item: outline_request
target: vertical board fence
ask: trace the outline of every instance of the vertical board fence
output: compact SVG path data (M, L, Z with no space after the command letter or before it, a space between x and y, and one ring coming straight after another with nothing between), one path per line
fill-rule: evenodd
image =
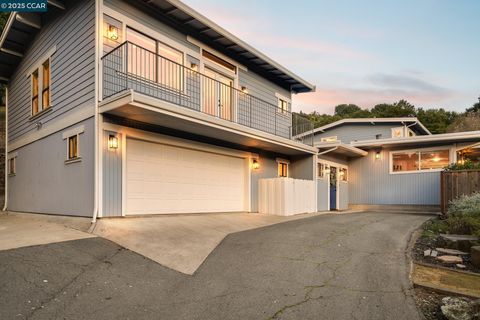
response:
M448 206L449 202L455 199L459 198L464 195L469 195L475 192L480 192L480 170L460 170L456 171L445 171L441 173L441 208L442 214L446 214L448 210Z

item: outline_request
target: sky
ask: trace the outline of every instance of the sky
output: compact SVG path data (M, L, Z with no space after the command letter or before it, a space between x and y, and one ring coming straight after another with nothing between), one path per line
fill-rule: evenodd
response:
M293 97L293 111L332 113L336 104L353 103L365 108L370 108L379 103L390 103L405 99L419 107L461 111L477 102L480 95L480 0L334 0L330 1L316 0L182 0L187 4L312 84L316 85L316 92L299 94Z

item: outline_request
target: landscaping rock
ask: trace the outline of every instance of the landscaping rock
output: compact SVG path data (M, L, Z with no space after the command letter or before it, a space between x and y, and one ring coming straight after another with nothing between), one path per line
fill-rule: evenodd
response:
M438 258L436 259L443 263L448 264L462 264L463 262L462 258L457 256L453 256L446 255L442 256L436 257Z
M441 248L436 248L437 251L441 253L443 253L449 255L468 255L468 253L466 252L461 251L453 249Z
M426 257L431 255L431 251L433 250L430 249L428 249L424 251L424 256Z
M472 247L471 248L471 257L472 263L475 267L480 268L480 246L474 246Z
M460 269L466 269L466 266L463 264L456 264L456 267Z
M443 234L440 234L439 239L440 242L442 246L447 248L452 249L468 252L469 252L471 247L473 246L475 242L479 240L478 237L467 235Z
M442 299L443 306L442 304L441 309L444 316L449 320L472 320L473 318L472 306L470 304L465 298L450 297L446 297Z
M438 256L438 252L436 250L432 250L431 252L431 256L433 257L437 257Z

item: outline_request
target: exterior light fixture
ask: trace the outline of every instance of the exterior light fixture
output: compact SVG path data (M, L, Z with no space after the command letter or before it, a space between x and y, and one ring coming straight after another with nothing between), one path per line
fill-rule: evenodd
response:
M118 40L118 28L112 25L108 25L107 36L109 39L114 41Z
M241 89L242 92L244 93L248 93L247 87L246 86L242 86Z
M195 63L191 63L191 69L194 71L198 71L198 65Z
M109 135L108 141L108 145L109 149L117 149L118 147L118 139L117 137L113 135Z
M330 171L330 167L326 166L325 169L325 173L326 175L330 174L331 170Z
M375 160L380 160L381 156L381 152L380 151L376 151L375 156Z
M252 163L252 167L254 170L258 170L260 167L260 165L257 159L253 159Z

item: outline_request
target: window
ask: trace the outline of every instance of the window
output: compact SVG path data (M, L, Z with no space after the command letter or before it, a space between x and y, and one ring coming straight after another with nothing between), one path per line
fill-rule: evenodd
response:
M382 135L383 134L376 134L375 137L377 140L380 139L381 139Z
M8 175L15 175L16 173L16 157L12 157L8 159L8 164L7 162L8 170Z
M47 60L42 64L43 83L42 81L42 103L43 109L49 108L50 104L50 62L51 61Z
M391 173L412 172L418 171L441 170L450 163L450 153L448 149L441 150L419 150L407 151L391 152Z
M288 162L278 161L278 176L281 177L288 177Z
M160 55L158 65L158 82L172 89L178 90L182 90L183 86L182 65L183 67L183 53L165 44L158 42L158 54Z
M32 115L38 114L39 110L39 101L38 97L39 89L39 81L38 76L39 74L38 69L33 72L31 76L32 86L32 107L31 105L32 111Z
M392 131L392 138L399 138L404 137L404 133L405 131L404 127L396 127L391 129Z
M317 163L317 177L320 178L324 178L325 176L325 164L321 163Z
M31 115L33 116L44 110L48 109L51 105L51 93L50 86L51 80L50 63L50 59L45 59L42 63L40 67L35 68L31 75Z
M278 98L278 112L284 114L288 112L288 102L285 100L281 98Z
M128 51L127 72L139 77L152 81L156 81L156 41L153 39L145 35L130 28L126 28L126 40L129 42L128 47Z
M348 169L346 168L341 168L339 169L340 181L347 182L348 180Z
M321 138L321 142L333 142L337 141L337 136L330 136L332 137L327 137Z
M236 73L236 66L213 54L205 50L202 50L202 56L208 59L218 65L234 73Z
M74 160L79 158L78 141L78 135L75 135L68 138L68 159L66 160Z

